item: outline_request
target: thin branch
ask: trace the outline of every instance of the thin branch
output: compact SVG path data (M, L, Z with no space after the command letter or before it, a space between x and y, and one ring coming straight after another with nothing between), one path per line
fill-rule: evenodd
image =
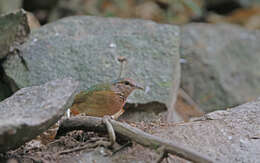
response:
M115 144L116 140L116 138L114 130L109 120L112 119L108 116L104 116L103 118L103 122L106 126L108 133L110 141L110 147L111 147Z
M70 153L83 150L90 148L95 148L95 147L103 145L103 146L107 147L111 144L109 142L103 141L101 140L93 144L87 144L83 146L77 147L70 149L64 150L56 153L56 155L61 155ZM93 151L91 150L89 149L89 151Z
M163 146L165 150L165 152L178 156L187 160L199 163L212 163L213 161L207 156L201 154L184 146L185 145L176 144L171 141L160 138L147 133L137 128L131 126L125 123L123 123L113 120L109 120L112 125L116 133L122 136L132 140L141 145L148 147L152 149L157 149ZM58 137L60 135L64 135L65 133L76 129L81 130L95 131L97 132L101 131L102 132L106 131L106 128L104 124L102 124L102 118L92 117L87 116L81 117L75 117L68 119L64 119L61 123L60 127L57 133Z

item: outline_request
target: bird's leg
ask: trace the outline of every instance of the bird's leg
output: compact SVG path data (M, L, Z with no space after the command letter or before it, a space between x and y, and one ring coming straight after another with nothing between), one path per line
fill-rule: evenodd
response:
M116 119L117 119L124 113L124 109L120 109L118 112L111 116L111 118L115 120Z
M116 138L114 130L110 122L111 117L106 115L106 116L103 117L103 123L105 124L108 131L110 141L110 145L108 146L112 147L114 144L116 140Z

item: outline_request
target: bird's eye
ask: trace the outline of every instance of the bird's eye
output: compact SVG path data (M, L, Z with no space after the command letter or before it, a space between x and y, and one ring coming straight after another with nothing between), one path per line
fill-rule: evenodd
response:
M125 85L130 85L129 81L125 81Z

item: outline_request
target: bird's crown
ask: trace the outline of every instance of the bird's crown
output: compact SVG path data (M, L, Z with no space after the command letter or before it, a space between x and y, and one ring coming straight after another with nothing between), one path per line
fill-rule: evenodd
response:
M118 79L113 81L112 84L116 85L119 84L128 85L135 88L140 89L144 89L136 83L133 79L127 78L120 78Z

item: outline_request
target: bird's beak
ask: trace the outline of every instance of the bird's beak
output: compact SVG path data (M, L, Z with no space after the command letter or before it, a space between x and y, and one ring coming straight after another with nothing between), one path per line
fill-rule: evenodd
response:
M137 89L140 89L144 91L144 87L143 87L139 85L135 85L136 90Z

